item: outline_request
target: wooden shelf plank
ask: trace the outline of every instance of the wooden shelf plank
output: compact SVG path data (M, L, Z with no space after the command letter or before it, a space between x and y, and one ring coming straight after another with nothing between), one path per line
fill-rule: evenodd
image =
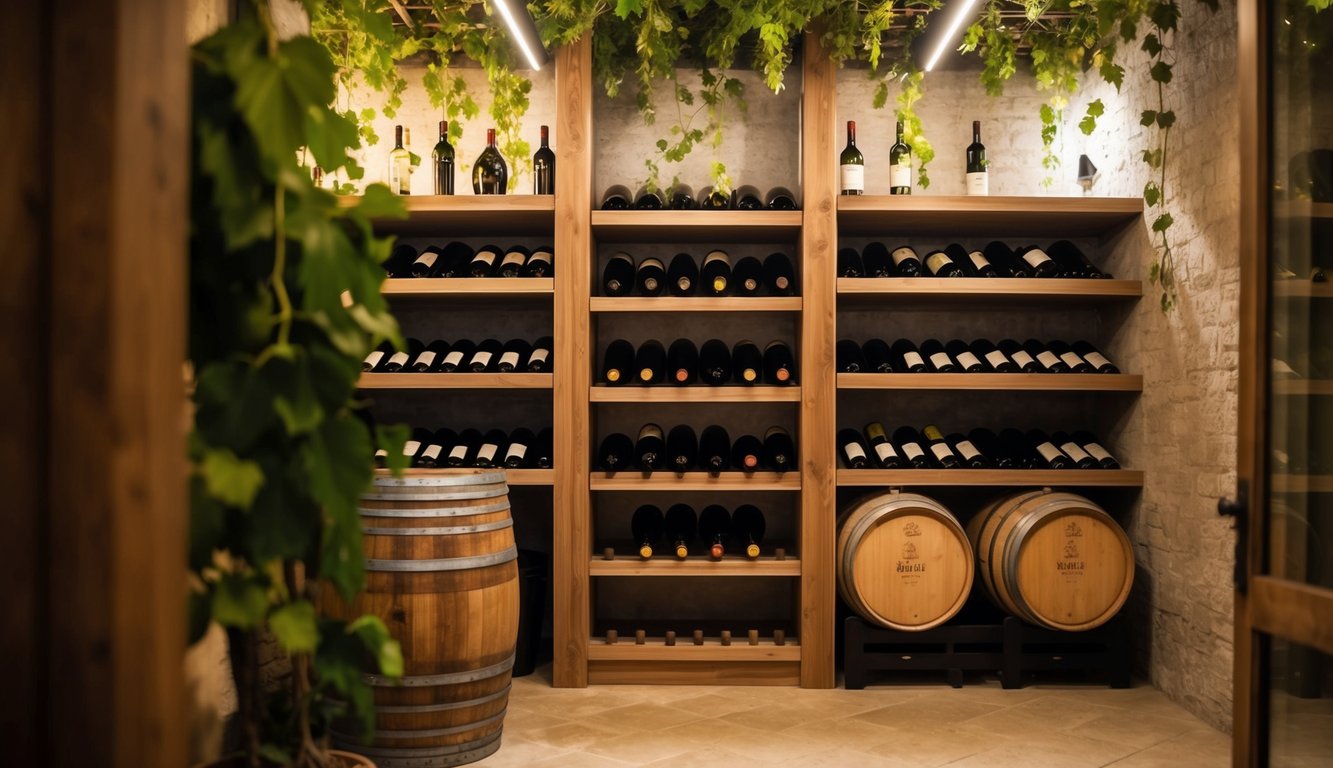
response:
M404 196L409 218L402 220L387 219L375 221L377 230L397 234L441 236L511 234L551 234L554 228L555 202L553 195L469 195L435 196ZM345 206L353 205L357 197L344 197L341 202Z
M662 638L647 638L644 644L638 646L632 637L622 638L614 645L607 644L604 637L591 637L588 650L590 660L607 661L712 661L720 662L738 661L800 661L801 648L795 639L789 638L783 646L776 646L771 639L761 639L757 645L749 645L746 637L734 638L731 646L723 646L717 638L709 638L701 645L695 645L689 636L678 638L676 646L667 646Z
M732 471L715 476L704 472L687 472L680 475L663 471L655 472L649 475L633 472L610 473L595 471L590 474L590 488L594 491L795 491L801 488L800 472L756 472L750 474Z
M1333 380L1323 379L1287 379L1271 382L1272 390L1275 395L1290 396L1333 396Z
M1273 212L1275 218L1288 219L1333 219L1333 202L1315 202L1307 200L1287 200L1274 203Z
M460 299L492 300L503 297L543 299L549 300L554 294L554 278L389 278L383 283L382 294L390 298L420 298L453 297Z
M758 403L800 402L801 390L799 386L725 386L721 387L701 386L664 386L647 387L625 386L594 386L590 388L590 401L596 403L729 403L751 402Z
M802 310L802 300L800 296L782 297L676 297L672 296L656 297L603 297L595 296L590 298L590 311L594 313L633 312L639 313L656 312L798 312Z
M1315 298L1322 299L1333 298L1333 283L1316 283L1302 279L1290 279L1273 282L1273 296L1289 298Z
M659 556L647 561L626 554L613 560L593 558L590 563L590 575L595 576L646 576L763 577L767 576L794 577L801 575L801 562L792 556L780 561L769 555L753 561L739 556L727 556L717 562L705 556L694 556L682 561L673 557Z
M1273 473L1270 482L1271 488L1274 492L1299 494L1308 493L1333 493L1333 475L1308 475Z
M1127 374L1053 374L945 373L838 373L837 378L838 389L947 390L1012 390L1141 392L1143 383L1141 375Z
M554 478L554 469L505 469L506 483L511 486L549 486L553 484ZM407 470L405 474L409 477L420 476L426 477L452 474L456 474L458 470L448 469L422 469L415 468ZM388 469L377 469L376 473L381 475L390 473Z
M551 390L553 385L553 373L366 373L361 375L357 386L361 389L522 389Z
M1018 278L837 278L837 291L840 303L872 300L876 307L911 301L968 300L982 299L1006 302L1022 302L1041 301L1049 302L1134 300L1142 296L1142 282L1137 280L1104 279Z
M985 486L1119 487L1139 487L1143 486L1144 472L1136 470L1024 470L970 469L949 470L937 469L886 470L880 469L860 470L838 469L837 486L965 486L972 487Z
M1139 218L1143 208L1142 198L1073 197L936 196L916 194L904 196L839 196L837 217L839 234L898 236L939 234L954 237L970 235L1007 236L1048 234L1069 237L1102 235Z
M627 210L623 211L592 211L591 224L594 235L602 241L617 241L718 242L794 242L801 232L802 211L723 211Z

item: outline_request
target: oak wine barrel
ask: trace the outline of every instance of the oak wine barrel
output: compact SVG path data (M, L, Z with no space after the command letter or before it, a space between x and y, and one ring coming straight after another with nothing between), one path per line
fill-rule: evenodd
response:
M1131 542L1117 523L1097 504L1079 495L1045 489L1016 493L992 503L970 520L967 529L986 591L999 607L1032 624L1056 630L1071 631L1091 630L1110 620L1126 602L1132 585L1135 565Z
M360 503L366 559L366 588L350 606L333 594L321 602L326 614L345 620L369 613L380 617L403 648L404 677L397 682L374 675L366 677L375 690L376 728L370 744L334 734L338 745L372 758L380 768L432 768L476 762L498 750L510 686L519 615L517 555L505 477L501 470L450 470L399 478L380 475Z
M850 607L868 621L893 629L911 631L930 629L950 619L962 608L970 593L974 575L974 561L966 534L956 518L939 502L918 494L889 491L864 497L843 512L837 543L837 581L840 594Z

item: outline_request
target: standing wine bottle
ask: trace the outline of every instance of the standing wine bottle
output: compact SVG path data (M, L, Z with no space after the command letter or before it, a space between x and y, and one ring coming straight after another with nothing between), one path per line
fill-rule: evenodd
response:
M629 295L634 285L635 273L635 265L631 256L623 252L617 252L612 256L603 270L602 279L603 295L616 297Z
M502 373L511 373L520 371L521 367L532 351L531 346L525 341L521 339L512 339L504 344L496 365L497 370Z
M1016 365L1022 373L1039 373L1044 371L1044 366L1040 363L1021 345L1014 339L1004 339L997 344L997 348Z
M614 472L630 468L634 446L630 437L622 433L613 433L608 435L602 440L598 453L598 460L600 468L607 472Z
M666 270L661 260L655 257L647 257L641 261L637 268L635 282L639 294L645 296L656 296L661 294L665 286L666 278Z
M382 371L388 373L403 372L411 361L415 359L425 349L424 345L420 340L408 337L406 349L394 352L383 364Z
M439 139L433 150L432 157L435 169L434 180L434 191L436 195L453 195L455 182L455 151L448 138L448 121L439 121Z
M765 283L770 294L776 296L788 296L794 293L795 283L792 262L786 254L779 252L775 252L764 258L763 267Z
M798 205L795 196L790 189L780 186L769 189L765 196L764 207L770 210L798 210Z
M924 263L926 276L943 278L968 276L961 262L957 262L950 254L948 250L934 250L927 254Z
M752 256L747 256L737 260L732 271L732 283L736 289L736 294L740 296L754 296L758 294L762 286L763 273L761 264L757 258Z
M663 466L665 459L665 439L663 431L659 424L649 423L641 427L634 448L637 466L646 472L650 472Z
M861 435L856 429L844 428L838 432L837 439L844 465L850 469L863 469L867 467L868 457L868 450L862 439Z
M754 385L759 383L763 368L762 356L757 346L751 340L743 340L736 343L732 350L731 357L732 365L737 383L745 385Z
M1057 447L1073 461L1076 468L1081 469L1094 469L1100 466L1098 460L1091 455L1065 432L1056 432L1051 435L1052 443Z
M539 469L549 469L553 467L553 428L545 427L538 432L536 436L534 457L530 460L530 465Z
M959 433L954 433L945 437L945 441L959 458L964 468L977 469L987 468L991 465L987 458L970 440Z
M1064 374L1070 371L1069 365L1039 341L1035 339L1029 339L1023 343L1024 350L1040 364L1042 373Z
M533 373L539 373L551 371L553 367L552 353L553 349L553 337L548 336L540 338L533 343L531 350L523 364L522 370Z
M925 359L914 343L906 339L898 339L893 344L891 349L897 370L913 373L923 373L929 370Z
M520 245L514 245L507 249L496 271L498 276L507 278L518 277L523 267L531 256L531 252L526 248Z
M698 461L699 447L698 440L694 429L688 425L677 425L669 431L666 441L667 450L666 461L666 467L677 473L683 473L695 467Z
M730 206L730 198L725 192L712 186L706 186L699 191L697 198L697 202L698 208L705 210L727 210Z
M417 259L419 255L417 250L410 245L399 242L394 247L389 258L382 262L388 278L408 278L413 276L411 270L412 265Z
M699 352L694 343L688 339L683 338L673 341L667 351L666 372L671 383L682 386L694 384L697 380L697 374L699 366Z
M912 469L922 469L930 467L930 461L922 438L915 428L904 426L898 428L893 434L893 442L897 445L899 453Z
M388 185L392 193L399 195L410 195L410 172L411 168L410 153L404 146L404 130L402 125L395 125L395 146L389 154L388 163Z
M987 259L984 253L979 250L968 251L961 245L957 243L950 243L945 249L954 261L962 265L966 276L973 277L1002 277L1001 271Z
M477 373L496 370L499 358L503 351L503 346L497 339L486 339L478 344L467 364L467 368L470 372Z
M904 140L904 127L902 121L897 121L896 126L896 140L890 150L890 195L910 195L912 188L912 149Z
M409 465L413 467L418 467L422 466L418 459L421 453L427 446L434 435L430 431L419 427L412 430L410 438L404 442L403 455L409 459Z
M678 503L668 508L664 518L665 539L670 543L674 554L677 559L683 560L688 557L689 548L693 543L697 534L697 518L693 508L685 504Z
M992 241L983 247L983 255L990 263L996 265L1007 276L1018 278L1029 278L1035 276L1035 271L1029 263L1017 258L1013 250L1006 244L1000 241Z
M880 468L889 469L898 469L903 467L903 460L889 440L885 429L880 421L868 422L864 427L863 432L867 444L873 453L874 461Z
M727 384L732 378L732 366L730 349L725 343L717 339L709 339L700 347L699 356L699 375L704 384L712 386L719 386Z
M959 373L960 368L937 339L928 339L921 344L921 354L929 364L932 371L940 373Z
M893 359L894 355L889 345L882 339L875 338L869 340L863 345L862 350L866 365L866 371L873 373L894 373Z
M1003 445L992 430L981 428L975 428L968 433L967 439L991 464L1000 469L1013 469L1019 467L1014 457Z
M864 157L856 145L856 125L854 121L847 121L847 143L840 156L840 189L842 195L864 195Z
M699 280L699 269L692 256L686 253L678 253L670 261L667 272L667 283L670 293L675 296L692 296L697 292Z
M1068 240L1060 240L1052 244L1045 252L1061 266L1066 277L1104 279L1112 276L1101 271L1088 260L1083 252L1078 247Z
M1073 343L1071 347L1073 352L1089 363L1096 372L1106 374L1120 374L1120 369L1088 342L1080 340Z
M761 465L763 450L762 444L758 438L752 435L747 434L737 438L732 447L732 464L735 468L748 473L756 471Z
M520 427L512 432L508 437L507 443L500 463L506 468L515 469L530 466L531 455L533 451L536 438L533 432L529 429Z
M997 373L1019 373L1019 366L994 344L987 339L978 339L971 342L970 349L973 354L982 360L990 371Z
M945 351L957 364L962 371L968 373L978 373L986 371L986 366L979 357L974 354L967 343L956 339L948 342L945 346Z
M662 538L664 530L664 517L660 508L652 505L642 505L633 512L631 519L631 529L632 537L638 548L639 557L645 560L650 559L654 553L654 549Z
M968 195L988 195L988 171L985 145L981 143L981 132L980 121L973 121L972 128L973 137L972 142L966 149L966 187Z
M440 247L432 245L423 249L409 265L408 270L411 277L418 278L432 277L436 275L439 267L443 266L443 252Z
M857 278L867 276L865 270L861 254L852 248L842 248L837 251L836 259L837 277L842 278Z
M716 425L711 425L704 428L699 438L699 461L701 468L715 475L730 468L730 456L732 444L729 435L723 427Z
M1069 469L1075 466L1073 460L1057 447L1044 432L1034 429L1027 432L1027 441L1048 468L1058 470Z
M709 556L714 560L719 560L724 556L726 547L726 538L730 531L731 523L731 517L724 507L715 504L706 506L700 511L698 525L698 536L702 545L708 548Z
M724 251L716 249L706 255L702 263L701 275L705 290L716 296L725 295L730 281L732 271L730 256Z
M632 377L630 372L634 368L635 350L632 344L626 340L618 339L613 341L608 345L603 358L602 378L607 384L615 385L628 383Z
M764 457L766 466L773 471L780 473L792 471L796 468L796 449L795 444L788 430L780 426L772 426L766 431L763 441Z
M649 385L665 383L667 374L666 365L666 352L662 343L654 338L641 344L635 356L634 365L637 382L641 384Z
M736 508L731 517L730 542L735 549L743 548L746 557L752 560L759 558L761 553L760 547L765 533L765 520L761 511L755 505L745 504Z
M683 183L677 183L673 185L668 193L668 205L671 210L691 210L696 208L697 204L694 197L694 191L690 185Z
M1070 372L1084 374L1098 372L1095 367L1071 349L1069 345L1062 341L1056 340L1047 343L1047 348L1069 367Z
M795 362L789 346L784 342L773 340L765 347L763 355L764 382L773 385L791 385L796 383L795 368Z
M937 426L931 424L924 427L923 436L932 455L941 468L954 469L961 466L961 460L948 443Z
M533 156L534 194L541 195L553 195L555 191L555 155L549 146L549 135L548 126L542 125L540 129L540 147Z
M363 360L361 371L364 373L381 371L386 360L393 355L393 347L391 342L385 341L369 353Z
M449 352L449 344L443 340L435 340L430 343L417 355L413 359L409 366L410 370L417 373L424 373L438 370L437 362L442 360Z
M478 430L469 428L462 431L450 449L445 462L449 467L456 468L470 465L482 441L482 434Z
M906 277L913 277L919 275L922 270L922 264L914 249L909 246L904 245L893 250L890 255L894 263L894 272L897 276Z
M1034 245L1020 247L1015 252L1015 260L1026 263L1032 270L1034 276L1040 278L1052 278L1060 276L1061 270L1058 264L1042 249Z
M877 278L890 277L895 273L895 263L887 247L881 242L871 242L863 249L861 256L862 274L867 277Z
M850 339L841 339L836 342L835 349L835 369L837 373L858 373L866 371L867 364L860 345Z
M468 267L469 276L476 278L489 277L496 273L498 263L502 257L502 249L495 245L488 244L480 247L473 256Z
M553 248L547 244L533 249L520 273L520 277L553 277Z
M487 146L475 162L473 170L473 180L474 194L500 195L507 194L508 168L496 145L495 129L487 129Z
M452 344L449 350L437 364L438 370L445 373L455 373L466 369L466 364L476 350L475 343L465 339L460 339Z
M631 191L625 185L611 185L604 193L600 207L603 210L627 210L632 206L633 200Z
M1121 465L1099 442L1089 431L1077 431L1072 434L1072 439L1097 461L1102 469L1120 469Z
M757 188L751 185L741 185L734 190L732 197L732 207L737 210L762 210L764 207L764 201Z
M653 185L646 184L641 186L635 194L634 201L634 208L641 210L661 210L667 207L666 201L662 191Z
M1001 451L1009 456L1013 469L1030 469L1036 467L1041 459L1036 453L1027 437L1016 429L1006 428L1001 430L997 438Z

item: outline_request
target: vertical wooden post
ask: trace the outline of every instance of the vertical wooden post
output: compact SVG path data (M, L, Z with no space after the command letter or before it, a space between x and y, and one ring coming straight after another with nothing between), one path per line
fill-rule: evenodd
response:
M835 256L837 241L837 183L835 171L836 67L820 44L817 31L809 31L804 40L801 120L803 207L801 252L803 305L801 331L802 400L800 418L800 437L802 448L800 620L801 686L809 688L828 688L834 685L834 645L835 467L836 459L834 446L836 390L834 356L836 329Z
M557 135L555 250L558 263L555 280L554 313L555 372L554 377L554 531L553 540L554 658L553 683L558 687L586 687L590 633L589 562L592 550L588 470L590 458L589 393L592 359L589 299L592 281L591 195L593 158L591 40L587 36L556 51Z

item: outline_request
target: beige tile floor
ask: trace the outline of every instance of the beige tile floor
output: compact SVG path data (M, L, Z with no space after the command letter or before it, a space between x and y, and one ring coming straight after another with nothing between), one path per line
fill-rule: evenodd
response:
M861 691L752 687L675 686L597 686L584 689L551 689L549 666L514 681L500 752L476 764L485 768L622 768L626 766L670 766L677 768L800 766L804 768L929 768L946 765L959 768L1158 768L1222 768L1230 764L1230 738L1194 717L1148 685L1120 691L1096 686L1037 685L1006 692L996 680L953 689L944 684L877 685Z

